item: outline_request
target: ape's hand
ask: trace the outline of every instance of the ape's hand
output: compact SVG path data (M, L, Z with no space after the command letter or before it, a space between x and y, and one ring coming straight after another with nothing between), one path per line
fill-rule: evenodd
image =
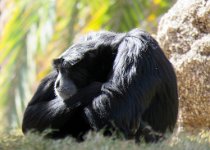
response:
M98 82L94 82L92 83L86 87L81 89L74 95L68 99L64 101L69 108L75 108L81 106L83 107L86 106L96 97L101 93L101 89L102 83Z

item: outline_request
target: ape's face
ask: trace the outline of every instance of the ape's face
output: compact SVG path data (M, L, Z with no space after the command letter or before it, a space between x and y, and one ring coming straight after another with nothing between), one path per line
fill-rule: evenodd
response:
M76 94L77 90L77 87L73 80L70 77L70 67L64 66L63 63L64 60L62 59L57 59L53 61L54 68L57 70L58 74L57 78L55 82L54 88L55 92L56 95L62 99L65 100L69 98L75 94Z
M75 94L76 94L77 90L77 87L73 81L69 78L66 70L62 69L60 69L55 83L55 91L56 95L60 97L64 100L69 98Z

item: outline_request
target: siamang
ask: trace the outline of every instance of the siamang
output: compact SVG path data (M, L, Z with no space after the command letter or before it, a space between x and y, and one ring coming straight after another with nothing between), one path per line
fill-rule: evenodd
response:
M113 128L121 132L126 139L136 139L137 142L142 135L147 142L156 141L167 131L173 132L177 119L178 107L178 98L176 76L172 66L155 40L148 33L138 29L134 29L126 33L116 33L105 31L94 32L90 33L76 42L57 59L53 60L53 64L54 70L47 76L42 81L27 107L24 114L22 129L24 133L30 130L42 131L48 128L53 129L49 137L56 138L60 138L69 135L81 140L86 132L92 130L98 131L108 127Z

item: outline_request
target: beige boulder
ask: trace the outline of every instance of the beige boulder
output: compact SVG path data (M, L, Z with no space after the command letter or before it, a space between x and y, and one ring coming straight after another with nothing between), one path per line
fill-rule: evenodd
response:
M177 74L178 82L180 105L179 124L187 129L191 129L210 128L210 0L178 0L176 4L170 9L168 13L163 16L160 21L157 35L157 39L168 57L174 66Z

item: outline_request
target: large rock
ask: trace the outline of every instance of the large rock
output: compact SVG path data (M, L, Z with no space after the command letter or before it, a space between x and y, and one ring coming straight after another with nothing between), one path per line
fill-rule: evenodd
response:
M187 129L204 128L210 128L210 33L210 0L178 0L176 4L170 9L168 13L163 16L160 21L157 35L157 39L167 55L174 66L177 74L179 91L180 105L179 123Z

